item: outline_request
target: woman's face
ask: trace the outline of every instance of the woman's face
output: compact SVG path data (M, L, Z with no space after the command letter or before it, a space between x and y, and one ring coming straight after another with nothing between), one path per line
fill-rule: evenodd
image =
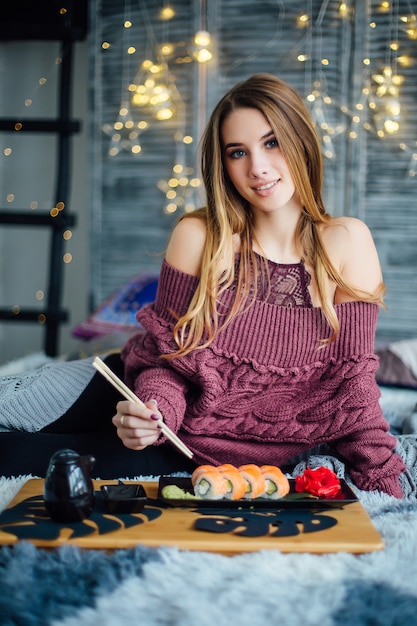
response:
M286 206L301 208L294 183L273 131L263 114L256 108L240 108L230 113L223 123L221 131L223 162L229 177L239 194L248 201L252 208L264 212L272 212Z

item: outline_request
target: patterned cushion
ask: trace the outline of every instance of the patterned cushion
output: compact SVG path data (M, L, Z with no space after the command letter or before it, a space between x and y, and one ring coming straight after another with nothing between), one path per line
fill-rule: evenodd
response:
M107 299L84 321L75 326L71 333L76 337L87 340L109 334L125 332L132 332L140 330L140 326L135 317L138 310L143 306L154 301L158 283L158 274L140 273L116 291Z

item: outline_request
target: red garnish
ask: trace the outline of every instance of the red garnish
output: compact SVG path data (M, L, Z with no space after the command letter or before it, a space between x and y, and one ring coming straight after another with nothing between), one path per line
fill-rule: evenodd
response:
M320 497L320 496L331 497L336 495L341 489L340 481L334 472L328 468L322 466L316 469L306 469L303 474L295 478L295 489L297 493L307 492Z

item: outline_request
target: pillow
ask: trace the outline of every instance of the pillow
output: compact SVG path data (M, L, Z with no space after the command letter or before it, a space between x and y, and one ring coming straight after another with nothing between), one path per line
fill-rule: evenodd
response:
M409 365L392 350L392 346L375 351L379 358L379 367L376 373L376 379L379 385L389 385L417 389L417 379Z
M417 378L417 338L412 339L408 339L399 341L392 343L388 346L390 350L400 358L411 371L412 375Z
M86 340L110 334L139 331L141 327L135 317L139 309L155 300L158 282L158 274L150 273L140 273L115 292L107 299L84 321L75 326L72 331L73 336Z

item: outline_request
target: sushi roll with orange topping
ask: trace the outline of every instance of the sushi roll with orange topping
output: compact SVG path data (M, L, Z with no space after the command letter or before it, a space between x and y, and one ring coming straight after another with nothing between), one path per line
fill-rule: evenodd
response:
M198 473L196 469L192 476L192 482L195 495L201 498L209 500L216 500L224 498L228 490L228 484L223 474L219 471L217 467L212 466L205 469L201 469Z
M216 469L216 466L207 464L203 465L201 465L197 467L194 471L191 476L191 481L193 485L194 485L200 473L204 473L205 471L209 471L213 469Z
M260 469L264 477L266 483L266 487L264 497L271 499L278 499L283 497L289 493L290 489L289 481L280 468L270 465L262 465Z
M222 474L227 484L228 489L225 495L226 499L233 500L243 499L246 491L247 482L245 479L236 467L230 464L224 464L218 467L218 469Z
M265 492L266 486L265 478L258 465L253 464L246 464L239 467L238 469L240 473L246 481L246 489L244 497L246 499L253 499L262 496Z

